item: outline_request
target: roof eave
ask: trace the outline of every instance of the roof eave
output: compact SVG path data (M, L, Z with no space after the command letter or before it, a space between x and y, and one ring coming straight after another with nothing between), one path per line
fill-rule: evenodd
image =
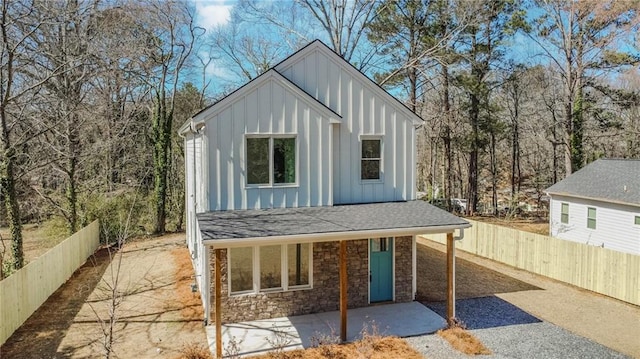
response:
M225 108L237 98L252 88L272 79L296 94L302 97L306 97L305 101L310 107L314 108L321 113L328 119L330 123L341 123L342 117L299 87L288 79L280 74L274 67L243 85L219 101L207 107L190 118L179 130L180 135L186 133L190 122L197 124L206 122L206 117L203 118L204 114L216 113Z
M400 228L352 231L332 232L307 234L261 237L217 239L203 239L203 244L209 246L216 248L221 248L242 247L256 245L320 242L349 240L395 236L402 236L443 233L452 233L457 229L471 228L471 224L467 222L463 224L417 227Z
M183 125L179 127L178 132L179 135L182 136L186 135L187 133L191 132L191 127L193 119L191 118L189 118Z
M603 198L580 195L563 192L555 192L545 191L546 195L551 197L555 195L560 196L576 198L583 199L592 200L606 203L610 203L623 205L635 207L640 207L640 203L635 203L622 201L614 200Z

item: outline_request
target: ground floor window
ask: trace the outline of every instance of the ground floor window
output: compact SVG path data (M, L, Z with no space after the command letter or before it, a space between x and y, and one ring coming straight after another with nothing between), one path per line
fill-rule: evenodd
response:
M249 247L242 248L230 248L229 255L230 291L236 293L245 292L253 290L253 249Z
M256 292L273 292L309 288L312 282L311 278L312 262L312 243L295 243L293 244L257 246L236 248L230 248L228 256L230 294L240 294Z
M288 273L288 284L291 289L291 287L308 286L310 283L310 274L311 268L310 264L311 260L311 243L299 243L297 244L291 244L287 245L288 261L287 259Z

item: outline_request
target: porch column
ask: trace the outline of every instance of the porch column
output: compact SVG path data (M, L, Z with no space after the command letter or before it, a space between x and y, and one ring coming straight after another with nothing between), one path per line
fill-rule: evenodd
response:
M447 311L447 321L450 325L455 317L455 244L454 240L453 233L447 233L447 305L446 303Z
M215 308L216 342L216 358L222 358L222 336L221 313L221 276L220 274L221 268L220 264L221 260L221 249L215 249Z
M344 240L340 242L340 306L341 324L340 331L341 341L344 342L347 340L347 244Z

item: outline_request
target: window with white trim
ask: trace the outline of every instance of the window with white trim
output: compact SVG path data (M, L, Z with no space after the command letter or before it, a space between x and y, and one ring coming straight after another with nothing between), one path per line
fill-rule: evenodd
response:
M228 251L230 291L231 295L262 292L273 292L311 288L312 254L312 243L294 243L293 244L273 245L233 248Z
M588 207L587 210L587 228L592 229L596 229L596 208L590 207Z
M246 137L246 154L247 184L252 185L263 185L296 184L296 138L293 136L277 136L275 137Z
M381 154L382 146L381 139L368 138L368 139L361 139L361 180L377 180L381 179Z
M254 260L253 255L253 248L249 247L243 247L241 248L231 248L229 251L229 269L230 291L234 293L240 293L253 291L253 264Z
M568 224L569 220L569 204L567 203L562 203L561 206L561 223L566 224Z
M638 216L635 216L634 220L634 224L637 225L639 225L640 227L640 215L636 215Z

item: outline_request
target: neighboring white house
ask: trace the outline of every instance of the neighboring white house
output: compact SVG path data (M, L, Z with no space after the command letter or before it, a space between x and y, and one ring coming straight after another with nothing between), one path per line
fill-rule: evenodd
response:
M424 122L400 102L319 41L315 41L190 119L179 130L185 138L187 205L187 239L195 265L197 282L204 302L207 322L234 322L328 311L362 306L385 301L405 302L414 300L416 288L416 234L451 232L471 226L465 221L415 198L416 128Z
M640 159L599 159L590 164L547 189L547 193L550 197L550 235L555 237L607 248L618 251L640 255Z

